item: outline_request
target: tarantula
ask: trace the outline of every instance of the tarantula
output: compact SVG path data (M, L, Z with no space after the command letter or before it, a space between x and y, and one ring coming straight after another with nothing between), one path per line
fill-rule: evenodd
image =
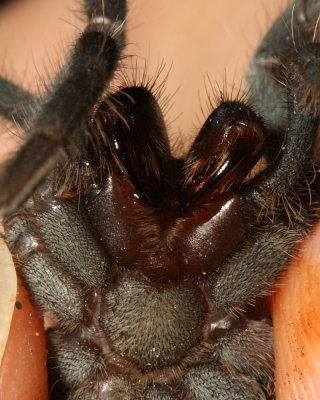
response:
M185 156L177 158L172 155L161 110L151 87L136 84L120 87L114 93L106 90L117 68L125 42L126 0L83 0L89 22L66 63L38 106L32 95L4 79L0 79L1 115L24 126L28 132L27 139L15 158L8 163L0 179L0 202L5 224L6 240L18 264L18 270L37 305L55 320L49 334L54 376L63 382L52 390L52 398L73 400L116 399L166 400L181 399L274 399L272 326L270 321L255 309L256 300L268 294L276 278L316 219L319 191L317 135L319 129L320 47L314 34L320 7L320 0L299 1L289 7L274 24L261 43L249 68L248 79L251 88L247 101L224 100L211 113ZM27 118L18 112L18 105L28 101Z

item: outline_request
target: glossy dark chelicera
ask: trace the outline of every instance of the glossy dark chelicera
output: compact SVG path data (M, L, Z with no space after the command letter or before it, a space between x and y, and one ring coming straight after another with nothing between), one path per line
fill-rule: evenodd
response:
M151 85L136 84L120 87L113 93L105 91L116 70L125 42L126 1L83 0L89 22L65 65L43 97L39 100L3 78L0 82L0 115L24 126L29 133L26 142L1 176L0 204L5 220L6 240L17 262L19 272L37 305L54 319L55 325L48 333L51 355L49 363L53 385L50 398L73 400L140 400L274 399L272 322L254 308L258 299L268 294L276 278L316 219L319 190L317 137L320 109L320 46L317 40L317 18L320 12L320 0L297 0L294 8L291 4L273 25L261 43L248 70L249 94L247 100L223 100L210 114L188 152L181 159L172 155L162 114ZM23 116L18 106L27 102Z

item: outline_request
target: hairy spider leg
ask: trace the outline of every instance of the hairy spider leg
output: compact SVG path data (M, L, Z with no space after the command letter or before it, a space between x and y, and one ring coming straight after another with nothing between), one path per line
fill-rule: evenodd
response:
M33 114L36 104L38 100L35 96L11 82L10 82L4 78L0 77L0 115L9 121L11 121L18 125L22 127L26 127L31 115Z
M122 24L125 20L127 11L126 0L85 0L84 3L86 14L89 19L100 18L109 18L113 21L117 21Z
M241 309L242 305L255 302L256 298L270 292L275 279L292 256L297 245L307 233L317 217L314 211L317 187L313 174L315 159L313 152L313 144L316 138L320 112L319 108L312 107L312 94L319 97L319 72L320 68L319 43L307 44L311 39L306 26L299 32L302 48L296 50L288 28L291 22L292 7L289 7L268 32L257 52L248 72L248 80L252 86L250 103L254 104L265 118L267 141L274 141L273 135L278 134L276 152L271 156L276 159L268 168L251 181L244 194L246 207L242 210L249 215L256 215L257 229L253 228L252 234L241 250L228 260L220 276L212 280L210 286L216 305L226 310ZM309 1L308 7L309 24L314 27L320 11L320 1ZM296 36L299 26L297 11L294 15L293 25ZM313 90L309 89L310 97L302 101L305 95L304 91L307 86L312 86ZM281 83L274 80L281 75L286 89L281 88ZM285 114L276 125L279 109ZM307 77L306 70L308 64L312 71ZM270 60L274 60L278 63L270 68Z
M302 1L298 0L295 5L291 5L277 20L262 41L248 70L247 77L251 90L251 101L269 125L269 135L277 136L276 141L281 142L277 165L272 171L266 171L260 185L256 186L252 196L257 203L263 201L266 207L277 204L277 200L281 201L290 193L296 192L300 181L305 177L306 171L312 171L313 155L313 144L319 122L320 110L319 103L314 99L319 97L320 83L320 58L319 43L313 43L315 38L314 31L317 27L317 22L320 12L320 0L314 0ZM312 109L315 102L316 106Z
M123 20L119 21L113 14L105 18L96 14L78 41L69 59L49 89L42 107L29 132L29 137L15 158L7 164L7 168L0 178L0 206L2 214L8 214L22 204L43 179L55 166L57 162L65 160L78 151L78 147L84 139L81 135L82 126L88 119L95 105L113 76L124 45ZM124 10L120 15L125 15L125 2L111 2L110 10L115 13L120 5ZM90 17L95 11L88 5L94 6L94 2L87 2L87 11Z

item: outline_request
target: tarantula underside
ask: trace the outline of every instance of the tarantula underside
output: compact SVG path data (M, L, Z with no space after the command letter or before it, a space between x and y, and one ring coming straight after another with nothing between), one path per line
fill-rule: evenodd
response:
M248 78L251 88L249 101L223 101L208 117L185 157L176 158L172 155L161 110L151 88L137 85L121 87L114 93L105 92L118 64L125 41L126 1L83 0L89 22L67 62L41 101L37 111L32 106L38 100L2 77L0 82L1 116L28 126L17 110L19 104L29 101L32 121L25 144L1 176L0 203L5 219L6 240L19 266L19 272L38 306L54 318L55 326L48 332L54 370L61 382L57 398L70 400L119 399L163 400L184 399L274 399L272 327L270 321L255 310L256 299L269 293L273 282L317 217L315 211L318 199L317 149L314 145L319 127L320 49L315 36L320 0L297 1L295 7L291 5L274 24L262 42L249 68Z

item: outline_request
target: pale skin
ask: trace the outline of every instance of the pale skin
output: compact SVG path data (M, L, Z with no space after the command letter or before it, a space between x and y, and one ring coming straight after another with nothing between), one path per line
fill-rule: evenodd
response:
M204 119L201 113L199 96L206 112L206 94L204 78L211 93L207 72L214 87L223 87L225 76L229 89L235 84L235 93L241 84L245 89L244 74L250 58L263 33L282 8L279 0L267 1L246 0L240 3L236 0L197 0L172 0L130 0L129 5L128 30L128 46L126 54L137 55L142 71L145 57L148 57L148 73L152 76L163 59L166 65L163 78L172 64L165 93L169 95L176 92L167 115L168 121L172 121L169 131L173 138L182 135L187 139L194 136ZM74 16L73 11L80 10L79 1L69 0L21 0L0 13L0 45L1 71L5 71L5 76L35 93L41 88L43 80L47 81L57 69L58 61L62 60L85 23ZM2 143L10 142L10 147L17 142L6 136ZM129 58L126 63L130 66Z

